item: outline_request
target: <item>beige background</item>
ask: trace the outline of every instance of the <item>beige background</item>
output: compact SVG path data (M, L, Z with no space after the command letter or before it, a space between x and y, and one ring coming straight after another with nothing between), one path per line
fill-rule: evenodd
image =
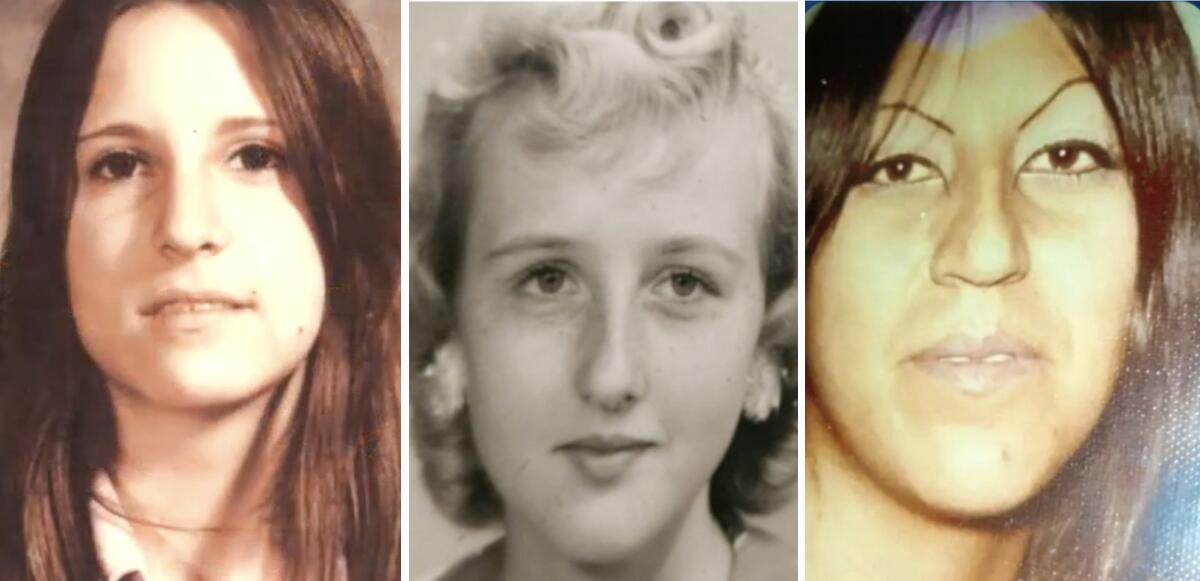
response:
M57 5L58 0L0 0L0 186L0 241L6 236L10 210L9 206L11 154L17 114L23 94L25 79L43 31ZM354 11L369 37L385 73L396 119L400 119L401 17L401 0L341 0Z
M420 127L426 92L439 71L449 47L458 42L473 14L479 14L479 3L414 3L410 4L410 114L413 121L408 127L413 143ZM456 527L437 514L420 480L420 468L415 453L411 455L410 520L410 572L413 580L423 579L498 534L495 530L473 531ZM797 98L798 46L798 3L774 3L770 4L741 4L751 45L772 64L795 102ZM797 530L797 504L793 503L760 522L795 545Z

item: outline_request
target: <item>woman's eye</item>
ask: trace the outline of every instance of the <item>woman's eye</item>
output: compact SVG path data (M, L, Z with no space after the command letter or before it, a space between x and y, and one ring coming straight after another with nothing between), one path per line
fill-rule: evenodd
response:
M230 161L236 163L240 169L247 171L261 171L283 167L283 155L275 149L262 145L255 144L245 146L237 150L231 157Z
M687 302L701 299L706 295L719 296L716 286L707 277L692 269L672 270L660 281L655 286L655 293L673 300Z
M520 289L526 293L534 296L551 297L570 292L572 283L567 272L562 268L555 266L540 266L529 271L522 279L520 283Z
M142 156L133 151L116 151L104 155L90 167L88 173L91 177L106 180L124 180L135 176L144 171L145 162Z
M1031 156L1022 171L1032 173L1059 174L1077 175L1114 167L1113 157L1105 148L1092 142L1074 140L1051 144L1043 148Z
M937 177L937 173L932 163L920 157L908 154L889 157L871 164L867 168L865 181L877 185L891 185L921 182Z

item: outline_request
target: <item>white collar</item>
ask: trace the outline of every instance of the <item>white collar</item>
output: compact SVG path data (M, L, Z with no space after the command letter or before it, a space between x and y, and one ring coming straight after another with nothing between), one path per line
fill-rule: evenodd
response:
M110 478L104 472L100 472L93 482L93 497L89 505L94 539L101 564L107 576L106 581L116 581L131 573L145 574L148 569L145 557L137 543L132 526L127 519L116 511L120 511L120 503Z

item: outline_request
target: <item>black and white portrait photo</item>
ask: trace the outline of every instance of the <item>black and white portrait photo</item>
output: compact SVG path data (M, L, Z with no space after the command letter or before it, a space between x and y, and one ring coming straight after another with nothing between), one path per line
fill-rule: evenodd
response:
M413 4L412 8L410 126L409 368L411 439L410 573L415 580L795 580L798 401L797 170L795 108L796 4Z

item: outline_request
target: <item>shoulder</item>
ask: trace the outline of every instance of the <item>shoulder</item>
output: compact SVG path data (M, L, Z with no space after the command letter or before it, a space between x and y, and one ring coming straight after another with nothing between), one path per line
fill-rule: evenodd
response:
M499 578L499 574L503 565L503 547L504 539L501 538L485 546L478 551L464 557L446 569L422 580L423 581L493 581Z
M749 525L734 543L734 560L731 581L793 581L798 578L798 566L796 554L796 548L765 529Z

